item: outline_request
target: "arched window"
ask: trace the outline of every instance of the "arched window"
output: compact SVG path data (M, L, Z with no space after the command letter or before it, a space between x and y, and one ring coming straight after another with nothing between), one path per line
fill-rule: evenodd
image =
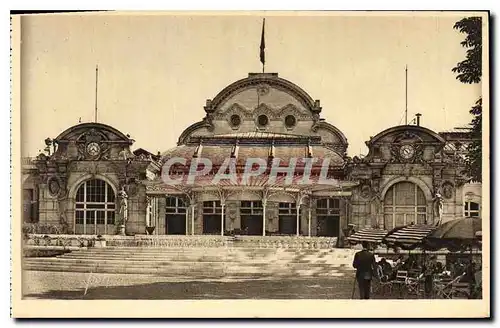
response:
M387 192L384 199L384 219L385 229L391 229L395 227L401 226L413 223L418 224L423 224L427 223L427 206L425 196L422 190L416 184L409 182L400 182L393 185Z
M113 189L109 184L102 180L98 179L93 179L85 182L80 185L77 191L75 209L75 234L102 234L113 233L112 229L115 223L115 194Z

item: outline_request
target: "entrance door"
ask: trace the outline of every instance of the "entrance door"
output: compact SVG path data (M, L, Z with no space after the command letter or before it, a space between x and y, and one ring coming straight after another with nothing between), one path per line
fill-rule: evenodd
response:
M167 234L182 235L186 234L186 218L185 214L169 214L167 215L166 216L166 229L165 233Z
M203 215L203 233L206 234L220 234L221 232L221 216L220 214L216 215L205 215L207 214Z
M240 207L241 227L245 234L250 235L263 235L263 205L261 201L241 201Z
M297 231L297 223L296 216L284 215L280 215L279 218L279 232L280 234L291 235L295 235Z
M243 215L245 216L241 216L241 229L247 233L245 234L252 235L262 235L263 231L262 232L263 226L263 219L262 215Z
M297 208L295 203L291 203L279 202L279 220L278 224L279 228L279 233L286 235L293 235L297 234ZM299 222L300 225L300 219ZM299 229L300 231L300 226Z
M340 220L339 216L318 216L318 227L317 236L332 237L338 237L340 231L339 226Z

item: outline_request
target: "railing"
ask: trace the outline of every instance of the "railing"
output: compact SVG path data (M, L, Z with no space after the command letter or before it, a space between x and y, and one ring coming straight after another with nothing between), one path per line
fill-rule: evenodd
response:
M192 236L178 235L142 235L130 236L108 235L104 236L84 235L58 234L38 234L28 233L24 235L24 244L28 246L51 247L94 247L105 241L105 246L120 247L226 247L230 246L254 248L315 249L332 249L336 247L337 241L336 237L281 236L241 236L197 235Z

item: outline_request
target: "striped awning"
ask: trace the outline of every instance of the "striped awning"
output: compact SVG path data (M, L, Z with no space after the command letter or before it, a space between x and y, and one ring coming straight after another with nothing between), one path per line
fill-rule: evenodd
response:
M429 225L408 225L402 227L396 228L391 231L383 238L383 242L387 245L409 249L415 248L422 244L423 239L436 229L436 227Z
M364 241L377 244L381 243L384 237L387 233L387 231L386 230L378 229L366 228L360 230L356 232L352 235L347 238L350 243L355 244L360 243Z

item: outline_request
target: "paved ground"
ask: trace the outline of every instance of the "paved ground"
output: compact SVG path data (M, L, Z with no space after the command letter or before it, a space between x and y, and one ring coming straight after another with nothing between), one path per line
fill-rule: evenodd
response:
M340 277L325 278L269 279L236 280L224 279L184 280L167 277L127 274L98 274L72 273L33 271L23 271L23 294L25 299L347 299L351 298L353 279L352 272Z

